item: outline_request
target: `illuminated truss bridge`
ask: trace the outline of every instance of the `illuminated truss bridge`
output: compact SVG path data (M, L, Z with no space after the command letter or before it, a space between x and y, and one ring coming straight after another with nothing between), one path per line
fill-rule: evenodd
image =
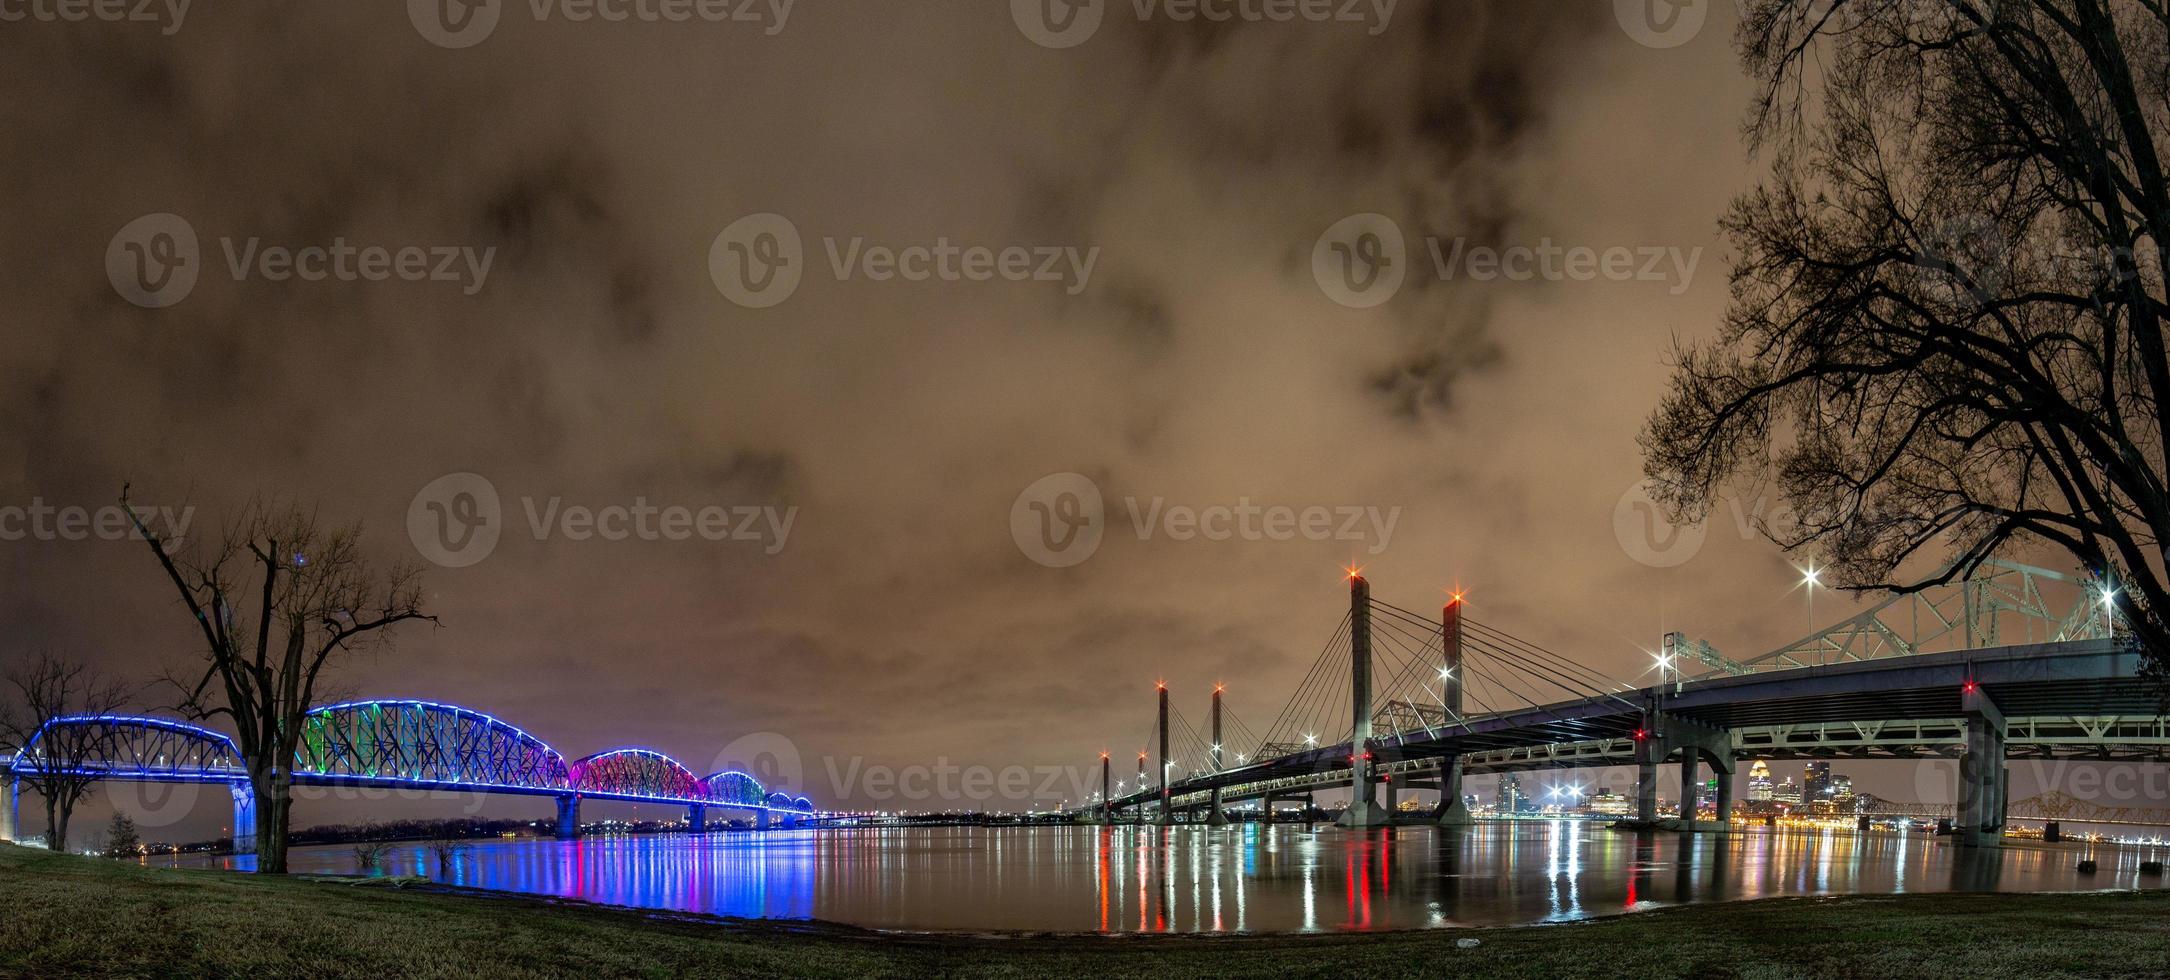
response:
M580 799L686 806L694 829L704 829L707 809L743 810L755 814L764 827L776 816L788 824L816 811L808 798L769 789L748 773L725 770L702 778L667 755L647 749L621 748L570 761L541 739L492 716L457 706L417 700L370 700L321 707L308 713L292 769L296 786L382 788L478 792L552 797L558 801L560 836L577 835ZM116 715L66 716L47 722L5 765L8 786L3 837L13 837L19 777L40 773L57 759L74 760L74 770L100 779L142 782L220 784L235 787L237 846L253 821L246 811L248 771L234 740L216 731L169 719Z

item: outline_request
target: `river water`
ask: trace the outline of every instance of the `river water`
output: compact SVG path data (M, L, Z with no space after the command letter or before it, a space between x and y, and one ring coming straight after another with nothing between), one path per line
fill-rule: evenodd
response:
M1350 832L1324 826L949 828L856 829L588 838L573 842L531 839L477 840L442 871L420 845L396 845L385 860L383 873L426 876L452 884L632 906L751 918L816 919L884 929L1098 932L1286 932L1525 924L1621 914L1678 904L1817 894L1883 894L1963 890L2062 891L2163 886L2163 878L2139 874L2141 860L2164 860L2164 848L2012 842L1997 850L1970 851L1918 834L1754 830L1730 835L1633 834L1582 821L1486 823L1468 832L1411 828ZM296 873L356 873L356 858L349 847L296 848L289 862ZM251 858L181 859L183 865L246 870ZM2090 855L2100 871L2083 877L2074 865Z

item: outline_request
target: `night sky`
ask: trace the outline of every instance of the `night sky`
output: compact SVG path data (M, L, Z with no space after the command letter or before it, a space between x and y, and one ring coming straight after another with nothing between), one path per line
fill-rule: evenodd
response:
M577 23L512 2L479 44L438 46L397 3L201 4L179 24L29 24L0 33L0 77L10 91L0 165L6 344L0 346L0 504L104 508L130 480L140 504L195 507L198 536L253 494L285 495L362 522L382 560L423 559L408 520L425 488L451 474L481 474L501 500L501 539L482 561L428 571L429 608L443 619L338 674L338 694L450 700L514 721L574 756L631 743L668 751L696 769L787 740L819 805L925 805L838 797L830 774L856 766L1093 765L1101 749L1134 754L1162 678L1195 721L1215 681L1254 730L1279 710L1346 609L1342 566L1361 564L1379 599L1434 612L1451 585L1468 589L1473 616L1626 680L1644 676L1662 633L1680 628L1745 658L1797 638L1809 619L1792 560L1744 528L1756 497L1723 504L1691 561L1637 547L1615 518L1643 474L1635 437L1666 382L1669 346L1714 332L1729 296L1717 216L1758 174L1739 137L1750 86L1733 58L1729 3L1693 36L1639 42L1604 3L1400 3L1379 22L1186 24L1114 3L1088 41L1060 49L1033 42L1003 2L803 2L782 23ZM0 542L5 653L53 649L141 681L200 656L190 624L140 541L17 538ZM495 250L481 281L234 278L230 254L273 245ZM765 507L792 517L783 539L603 541L529 529L555 497L561 507ZM1134 530L1126 499L1140 505L1356 508L1392 520L1390 535L1219 541ZM1094 263L1057 281L903 281L831 265L856 239L873 246L1053 247ZM1510 279L1436 275L1423 239L1463 248L1657 249L1695 258L1692 275ZM1322 232L1365 212L1389 216L1408 237L1407 282L1378 306L1337 304L1313 274ZM1106 500L1105 538L1087 561L1046 568L1011 533L1021 492L1065 472L1089 478ZM177 303L149 309L116 290L107 261L132 221L170 212L198 236L200 280ZM784 301L758 308L730 297L725 229L763 213L783 216L802 238L802 280ZM1863 788L1918 799L1914 768L1839 763ZM354 815L339 804L302 805L296 826ZM543 815L547 805L511 800L490 811ZM1822 593L1819 620L1847 606Z

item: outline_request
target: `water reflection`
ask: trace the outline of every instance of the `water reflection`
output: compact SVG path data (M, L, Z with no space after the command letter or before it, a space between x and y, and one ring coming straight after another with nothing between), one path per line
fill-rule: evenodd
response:
M1577 821L1532 821L1456 830L1408 828L1351 831L1298 825L1007 829L935 828L826 831L477 842L441 870L421 846L395 847L386 859L386 873L427 876L455 884L617 904L755 918L822 919L882 928L1154 932L1337 931L1572 920L1690 902L1850 892L2079 890L2160 886L2162 879L2138 874L2141 860L2162 860L2160 849L2012 844L2000 849L1964 849L1938 839L1883 833L1753 831L1729 835L1631 834ZM295 872L354 873L354 857L348 848L304 848L290 858ZM2100 860L2099 874L2080 877L2073 866L2083 856ZM193 862L245 867L247 858Z

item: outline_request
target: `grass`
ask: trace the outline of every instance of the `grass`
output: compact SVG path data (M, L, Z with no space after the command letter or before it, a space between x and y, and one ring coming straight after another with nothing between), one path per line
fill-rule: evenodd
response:
M2036 978L2170 976L2170 891L2076 895L1966 895L1793 899L1676 908L1572 925L1351 935L1113 938L1086 936L885 935L840 926L772 924L651 913L496 894L354 886L337 882L160 869L0 845L0 976L557 977L794 976L1155 977L1258 975L1340 977L1782 977Z

